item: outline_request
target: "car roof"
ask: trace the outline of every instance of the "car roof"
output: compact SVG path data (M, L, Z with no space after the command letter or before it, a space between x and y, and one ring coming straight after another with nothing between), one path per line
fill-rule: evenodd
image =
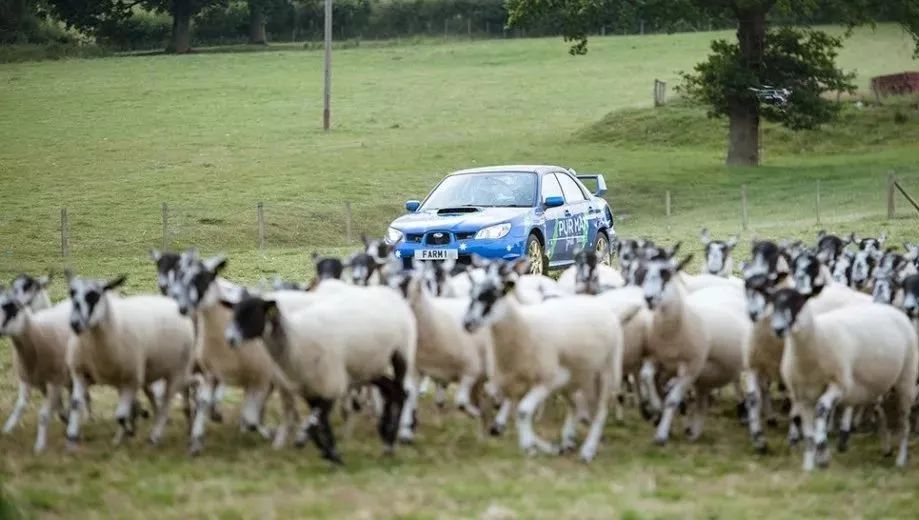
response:
M507 173L541 173L561 171L568 171L567 169L557 166L547 165L498 165L494 166L490 166L467 169L456 171L449 174L452 175L474 173L490 173L494 172Z

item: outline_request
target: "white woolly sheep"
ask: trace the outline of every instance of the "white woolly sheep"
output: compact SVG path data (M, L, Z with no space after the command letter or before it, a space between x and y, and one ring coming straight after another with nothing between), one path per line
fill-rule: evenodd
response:
M578 250L574 256L574 265L562 272L558 279L558 285L563 292L570 294L597 294L609 289L622 287L626 284L621 273L617 270L604 263L594 250Z
M595 457L606 418L608 399L611 393L618 393L621 379L622 332L619 320L610 318L610 307L606 302L592 296L578 295L550 299L538 304L522 305L516 298L507 296L514 290L516 275L529 269L526 260L516 262L516 268L504 263L496 263L489 267L485 278L474 285L472 299L464 320L465 329L473 331L488 327L493 335L496 382L505 397L519 402L517 409L517 425L520 448L527 452L559 453L559 448L540 438L533 429L533 416L540 405L551 393L567 390L567 412L562 432L561 450L569 450L576 446L577 422L573 407L575 391L582 391L593 414L589 432L580 450L580 459L587 462Z
M852 406L874 405L888 397L896 407L900 438L897 467L906 464L910 426L909 417L911 408L916 396L916 382L919 371L919 341L912 325L902 313L890 306L871 303L855 307L847 307L818 315L814 313L809 303L820 291L819 287L812 294L803 294L794 289L782 289L773 294L774 311L771 320L775 334L785 339L781 373L800 418L805 439L804 470L811 471L816 463L825 466L830 461L827 446L827 418L837 404ZM885 454L891 453L889 433L882 433ZM848 412L843 418L844 423L852 417Z
M18 423L26 406L30 387L38 388L46 396L40 410L34 449L36 453L44 450L47 440L47 430L53 407L56 407L62 419L66 420L66 410L63 406L62 398L63 390L71 384L66 361L67 342L71 333L69 325L70 301L64 301L50 308L33 313L32 309L23 305L12 293L1 293L0 298L0 336L8 336L12 339L16 356L17 375L20 381L19 397L13 411L3 427L3 433L9 433Z
M391 450L397 438L409 441L412 437L413 408L406 401L414 398L415 392L413 381L416 335L415 317L408 305L398 292L388 287L374 286L352 291L347 291L321 298L313 304L292 312L285 312L275 300L256 297L245 297L235 306L233 318L226 331L227 342L232 346L239 346L243 341L261 338L274 361L296 393L305 397L310 407L310 414L297 439L299 445L309 436L321 451L323 458L334 463L341 463L329 422L329 414L335 402L347 396L351 388L371 383L379 388L385 400L384 410L380 420L379 431L387 450Z
M156 411L156 417L149 439L154 444L161 440L173 395L182 390L186 397L186 413L191 413L187 386L191 368L194 333L191 321L179 315L176 303L168 297L148 295L121 297L112 291L124 282L124 276L107 282L75 277L67 273L72 305L70 323L75 334L69 339L68 362L73 384L67 437L70 444L79 441L82 410L88 383L103 384L115 387L120 393L115 415L120 427L115 439L119 444L126 435L134 435L137 410L135 399L137 391L160 379L165 381L164 399Z
M731 236L727 241L717 240L712 240L708 229L704 228L701 232L700 239L705 248L704 252L705 256L702 273L726 278L731 276L733 272L733 263L732 252L737 243L737 235Z

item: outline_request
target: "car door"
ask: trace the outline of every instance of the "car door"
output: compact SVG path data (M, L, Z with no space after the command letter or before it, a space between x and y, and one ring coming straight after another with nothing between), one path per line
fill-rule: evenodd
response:
M564 237L564 243L559 242L556 246L556 251L564 250L563 256L567 259L571 260L578 249L590 247L595 238L592 233L589 217L590 204L586 195L575 180L567 172L557 172L556 174L564 195L566 203L564 207L562 225L563 229L559 236Z
M550 197L560 197L564 199L563 191L554 173L547 173L542 176L540 201L544 210L546 240L545 253L551 265L566 261L564 247L560 249L562 257L558 256L559 244L564 245L564 241L560 242L557 237L563 230L566 209L565 205L554 207L546 207L546 200ZM570 255L567 260L571 260Z

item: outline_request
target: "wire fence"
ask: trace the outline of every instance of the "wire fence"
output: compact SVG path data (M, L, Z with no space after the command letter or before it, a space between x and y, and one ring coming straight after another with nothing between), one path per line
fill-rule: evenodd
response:
M404 212L399 202L349 201L253 201L240 207L231 205L219 207L163 202L158 205L123 205L104 208L75 204L62 208L44 208L26 218L11 213L0 213L0 236L6 240L0 247L0 261L9 269L27 267L37 259L66 266L72 259L105 257L144 256L152 249L178 250L193 247L212 252L251 252L285 249L311 250L357 248L362 234L381 237L390 221ZM780 237L821 227L846 231L864 221L873 223L890 218L910 227L919 212L904 195L919 198L919 174L896 177L883 171L851 178L772 181L766 176L744 183L706 184L687 182L674 186L619 191L612 184L609 199L617 219L617 231L624 236L644 235L658 238L695 236L703 226L721 232L747 232Z

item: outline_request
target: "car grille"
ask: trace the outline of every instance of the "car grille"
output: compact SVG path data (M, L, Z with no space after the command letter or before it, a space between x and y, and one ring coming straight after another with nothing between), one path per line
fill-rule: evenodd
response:
M431 232L426 235L426 244L431 245L445 245L451 243L451 235L449 232L445 232L435 231L436 232Z
M472 238L476 235L475 234L474 232L465 232L461 233L456 233L455 235L457 240L467 240Z

